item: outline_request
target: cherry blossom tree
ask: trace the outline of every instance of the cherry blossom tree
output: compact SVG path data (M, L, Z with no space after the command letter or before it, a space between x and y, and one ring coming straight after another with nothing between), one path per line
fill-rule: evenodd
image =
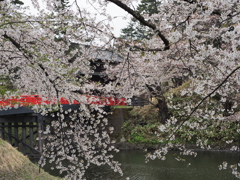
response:
M174 78L179 78L185 82L185 86L181 89L180 94L174 93L168 97L168 107L180 113L170 115L164 125L159 128L159 137L162 142L167 142L162 147L153 154L149 155L148 158L153 159L157 158L164 159L166 154L169 149L176 148L184 155L189 154L196 155L191 151L187 150L186 146L186 142L193 140L201 148L206 149L211 149L211 139L213 132L219 136L218 140L226 144L232 144L231 150L235 151L239 151L239 145L236 144L239 138L239 62L239 1L190 1L186 0L178 1L162 1L157 14L139 14L122 1L116 0L109 0L124 9L143 25L151 29L155 35L150 39L144 39L140 42L119 40L121 45L118 44L118 48L125 48L126 63L118 67L120 69L112 71L120 72L119 76L122 81L122 86L118 87L121 92L128 93L130 97L134 95L138 96L145 93L150 93L162 101L165 100L165 93L171 89L168 82ZM234 175L239 178L238 164L231 166ZM231 135L226 137L226 129L232 127ZM188 101L180 100L176 101L176 96L183 98ZM182 142L174 138L176 137L184 139ZM160 109L163 109L160 103ZM125 43L124 47L121 43Z
M61 105L45 108L33 107L37 112L54 117L55 121L45 129L46 146L43 155L56 163L59 170L68 172L67 177L76 177L81 179L90 164L102 165L107 164L115 171L122 173L118 162L113 161L113 156L107 152L118 151L112 146L104 110L99 106L86 104L86 96L82 96L78 93L87 94L93 89L97 88L104 91L107 95L118 94L123 97L129 98L147 93L158 98L159 109L170 109L179 110L177 115L162 114L164 120L158 131L159 140L164 142L160 149L147 156L151 159L159 158L164 159L167 152L173 148L178 148L181 154L196 155L193 151L187 149L185 145L186 140L194 139L198 147L211 149L211 133L224 133L227 128L233 126L234 136L239 136L240 131L239 122L239 89L240 85L239 36L239 12L240 4L238 0L201 1L197 0L175 0L163 1L158 7L159 11L155 14L139 14L132 5L133 0L88 0L89 5L95 9L95 14L81 4L82 0L69 1L67 5L61 1L52 0L44 1L45 5L40 5L42 1L31 1L37 10L37 14L30 14L24 6L13 4L10 0L0 1L0 38L1 63L0 74L7 75L18 91L13 94L5 94L8 96L21 93L38 94L49 99L64 97L81 102L81 106L76 110L63 110ZM139 41L119 38L114 36L110 23L115 16L106 13L106 8L109 3L113 3L127 12L153 34L150 38ZM117 81L106 84L98 84L88 81L93 71L90 66L93 51L99 49L111 49L123 57L123 62L114 68L106 63L106 74ZM187 84L180 92L166 97L165 93L173 88L169 81L174 78L179 78ZM235 145L232 135L222 139L225 144L233 144L232 151L239 151L239 146ZM234 175L239 178L239 163L231 166ZM174 101L175 96L183 97L189 101ZM69 167L62 166L63 160L69 161ZM175 136L181 137L183 142L176 141ZM80 72L86 75L80 77L76 75ZM98 19L98 15L105 19Z
M109 134L112 130L108 125L104 108L93 104L89 105L85 95L95 88L95 84L88 81L91 76L92 72L90 65L92 54L96 48L97 43L101 42L101 48L106 48L112 35L108 26L100 21L96 20L96 16L90 14L76 1L68 6L61 1L45 1L46 5L46 9L41 9L40 1L32 1L32 3L37 10L38 14L32 15L27 7L7 1L0 1L1 27L0 43L1 59L1 75L7 75L17 91L11 92L4 94L5 98L15 95L24 94L37 94L46 99L56 101L57 105L47 106L33 106L32 108L38 113L52 117L51 125L47 125L43 133L45 144L40 166L43 166L47 160L56 164L52 166L60 170L60 173L67 171L67 178L74 177L78 179L82 179L86 169L92 164L99 165L108 165L115 171L122 173L118 163L113 160L112 151L118 151L113 146ZM76 100L81 104L79 108L71 109L64 109L60 103L60 97L64 97L71 101ZM85 74L83 77L78 77L79 70ZM63 165L63 160L68 162L67 168Z

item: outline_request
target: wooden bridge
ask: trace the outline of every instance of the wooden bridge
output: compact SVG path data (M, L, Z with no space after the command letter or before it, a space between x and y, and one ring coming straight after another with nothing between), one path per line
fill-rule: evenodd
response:
M11 99L0 100L0 107L1 105L0 114L0 137L3 139L8 141L11 145L15 147L25 155L32 157L41 155L43 146L42 134L42 130L44 130L47 125L51 123L52 117L48 116L43 116L40 114L34 112L29 106L33 105L48 104L53 104L56 102L44 100L37 95L31 95L29 96L24 96L9 98ZM90 104L97 104L110 106L115 105L126 105L124 98L120 99L108 98L101 98L93 96L88 96ZM61 98L59 102L62 104L64 110L73 109L78 109L81 104L76 101L70 103L65 98ZM11 107L9 108L5 107Z
M3 116L0 117L0 131L2 139L7 140L11 145L15 147L25 155L34 156L41 154L42 150L41 131L43 128L43 120L42 116L32 113L28 113L30 114L18 114ZM40 139L37 143L36 138L37 137Z

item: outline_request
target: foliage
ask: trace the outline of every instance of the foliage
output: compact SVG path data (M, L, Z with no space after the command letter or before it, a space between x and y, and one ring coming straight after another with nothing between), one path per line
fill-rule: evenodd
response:
M158 132L158 127L160 124L158 121L158 113L157 109L150 105L147 105L143 107L136 107L132 109L129 113L129 120L125 121L122 127L122 135L127 141L128 142L133 143L146 144L150 145L159 144L159 141L157 136L156 135L157 130Z
M157 136L155 134L157 131L159 125L158 123L154 124L139 124L131 122L131 120L125 122L122 128L122 135L126 140L126 141L130 143L141 144L145 144L149 145L160 144L160 143Z
M21 1L19 0L15 0L10 3L12 3L17 5L21 5L25 4Z
M16 91L16 90L13 85L11 81L10 82L10 78L3 75L0 77L0 97L4 97L5 94Z
M149 28L147 28L134 18L133 17L128 25L128 27L122 29L122 33L121 37L127 39L132 39L141 41L143 39L150 39L151 36L153 36L153 34ZM140 14L144 15L145 14L150 16L158 13L159 11L158 9L161 3L161 1L157 0L141 0L140 4L138 4L136 11L137 12Z
M161 3L161 1L157 0L141 0L140 4L138 4L137 8L137 12L141 14L148 14L150 16L154 14L157 14L159 12L159 8Z

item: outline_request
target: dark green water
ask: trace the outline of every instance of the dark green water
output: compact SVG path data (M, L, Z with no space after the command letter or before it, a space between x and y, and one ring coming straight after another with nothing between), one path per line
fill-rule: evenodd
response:
M219 171L218 167L223 161L227 161L230 164L236 164L239 160L240 156L240 152L199 152L196 158L189 156L185 156L186 162L179 162L174 159L174 152L171 152L165 161L157 160L151 161L146 164L145 161L145 153L141 151L131 150L123 150L115 155L115 160L118 160L122 165L122 169L124 173L124 176L120 176L119 174L112 171L107 167L103 167L93 166L87 171L86 178L89 180L126 180L127 176L132 180L233 180L237 179L231 173L231 169L223 170ZM58 172L53 172L46 165L45 170L54 175L59 175ZM186 165L190 163L192 164L190 166Z

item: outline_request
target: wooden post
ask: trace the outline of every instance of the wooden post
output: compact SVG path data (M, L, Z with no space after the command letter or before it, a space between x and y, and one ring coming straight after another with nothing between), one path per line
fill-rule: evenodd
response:
M18 124L16 121L14 124L14 137L17 139L14 140L15 144L14 142L15 146L15 147L19 148L19 142L17 141L18 137Z
M42 150L43 146L42 141L42 135L41 137L42 133L42 129L43 117L40 115L37 116L38 130L38 150L42 156L43 148Z
M22 143L23 141L22 146L22 152L25 156L26 152L26 144L25 146L26 142L26 124L24 121L22 124Z
M8 123L8 141L12 146L12 123L10 123L12 122Z
M29 125L30 141L30 146L32 147L34 146L33 143L34 145L33 141L34 143L33 132L33 122L30 122ZM30 148L30 155L33 155L33 152Z
M1 130L1 138L4 139L5 139L5 135L4 130L5 124L3 123L1 123L1 127L2 125Z

